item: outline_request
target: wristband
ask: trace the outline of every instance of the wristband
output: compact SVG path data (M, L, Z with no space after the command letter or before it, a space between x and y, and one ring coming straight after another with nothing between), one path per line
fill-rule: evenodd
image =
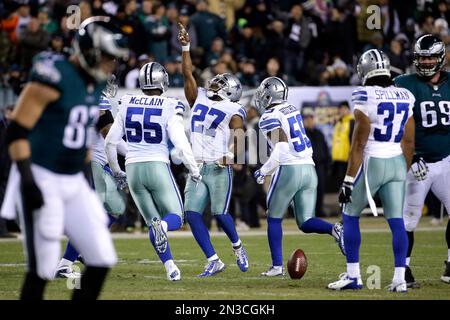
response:
M186 52L190 51L190 43L187 44L187 45L180 47L182 48L182 52Z
M354 177L347 175L346 175L344 179L344 183L345 182L353 184L354 182Z

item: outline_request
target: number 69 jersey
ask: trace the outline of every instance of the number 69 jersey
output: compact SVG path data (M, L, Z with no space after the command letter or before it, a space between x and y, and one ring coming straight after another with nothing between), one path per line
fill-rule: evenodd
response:
M126 94L121 99L121 106L111 130L116 129L126 136L128 147L126 157L126 164L139 162L158 161L169 163L169 154L168 143L169 139L167 131L167 123L171 117L178 114L182 116L185 109L183 104L177 99L161 96L136 95ZM118 128L115 127L117 122Z
M391 86L385 88L378 86L367 86L363 87L358 87L352 94L352 102L354 110L358 110L365 114L369 119L371 127L367 143L364 152L366 156L382 158L388 158L400 155L402 151L400 143L403 136L405 125L407 121L413 114L413 108L415 100L414 96L408 89Z
M311 143L306 134L300 111L294 106L286 102L277 105L272 108L266 110L261 117L259 122L259 126L264 135L267 139L271 148L273 149L273 145L271 139L268 139L268 134L277 129L281 129L285 134L288 139L289 149L289 153L280 155L280 165L307 164L315 164L312 159L313 151ZM271 136L273 140L275 137Z

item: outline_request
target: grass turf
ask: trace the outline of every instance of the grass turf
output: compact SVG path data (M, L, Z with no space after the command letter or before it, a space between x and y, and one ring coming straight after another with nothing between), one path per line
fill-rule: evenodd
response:
M338 279L338 275L345 270L345 261L333 239L326 235L306 235L296 231L293 221L286 220L285 224L288 234L284 236L283 249L285 262L293 249L302 248L308 257L308 269L302 280L291 280L288 275L282 278L263 278L259 274L270 266L270 255L266 238L263 234L249 235L242 234L242 239L246 247L250 261L250 269L245 273L240 272L237 266L227 238L223 235L213 237L213 243L222 260L228 265L225 271L211 278L199 279L195 276L203 270L205 260L199 248L191 236L181 237L173 237L170 241L172 252L182 273L182 281L173 283L166 280L165 271L146 238L114 239L120 262L110 273L101 295L101 299L253 299L287 299L291 300L318 299L450 299L450 285L439 281L444 268L443 261L446 257L447 251L442 228L416 232L412 266L416 279L422 284L420 289L411 290L405 294L395 294L387 292L384 287L390 283L393 273L393 259L390 234L387 225L382 223L382 219L362 219L361 271L365 287L362 291L348 292L335 292L325 289L327 284ZM0 241L0 299L18 299L25 268L21 242L16 241ZM66 280L61 279L52 282L47 286L45 299L70 299L71 292L67 287ZM366 287L366 280L371 275L365 272L370 265L380 266L381 288L371 290Z

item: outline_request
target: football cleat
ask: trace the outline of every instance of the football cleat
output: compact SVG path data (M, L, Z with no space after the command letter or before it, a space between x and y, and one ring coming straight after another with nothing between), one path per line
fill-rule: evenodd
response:
M389 292L401 292L403 293L408 291L406 281L402 281L404 282L394 283L394 282L387 286L386 288L387 288Z
M167 235L162 226L161 221L161 220L156 217L152 219L151 226L153 232L156 251L161 254L165 252L167 248L168 242L168 240Z
M333 225L332 234L333 238L334 237L338 245L341 252L344 256L346 255L345 251L344 238L344 230L343 225L339 222L338 222Z
M407 265L405 269L405 279L407 287L408 288L414 288L412 289L420 288L420 284L416 282L413 275L411 270L409 266Z
M173 263L167 272L167 279L170 281L180 281L181 279L181 273L178 267L174 264Z
M220 259L215 259L217 260L210 261L205 267L205 271L197 276L200 277L200 278L212 276L224 270L226 266Z
M446 283L450 284L450 261L444 261L446 268L444 273L441 277L441 280Z
M358 290L362 289L363 285L362 281L360 277L356 278L353 278L349 277L347 273L343 273L339 276L339 280L328 284L327 288L333 290L347 290L351 289L354 290Z
M236 261L239 268L242 272L246 272L248 270L249 266L249 264L247 254L245 249L243 245L241 244L239 248L235 249L234 247L233 249L234 253L237 258L237 260Z
M78 272L74 272L71 267L72 266L62 266L55 271L54 278L61 278L76 279L81 278L81 274Z
M283 266L272 266L266 271L261 273L261 276L270 277L280 276L284 276L285 275L284 268Z

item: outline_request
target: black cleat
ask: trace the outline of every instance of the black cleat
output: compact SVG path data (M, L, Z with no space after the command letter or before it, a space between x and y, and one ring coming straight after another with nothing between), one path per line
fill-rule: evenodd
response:
M444 273L441 277L441 280L446 283L450 284L450 261L444 261L446 268Z
M413 275L412 276L412 272L409 266L406 266L405 271L405 279L407 286L407 288L417 289L420 288L420 284L416 282Z

